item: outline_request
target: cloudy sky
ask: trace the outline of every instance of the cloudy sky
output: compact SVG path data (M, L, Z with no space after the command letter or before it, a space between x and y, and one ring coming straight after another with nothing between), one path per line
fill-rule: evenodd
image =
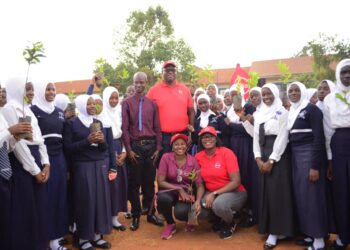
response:
M116 53L113 43L117 38L116 31L125 29L126 19L133 10L145 10L150 6L162 5L168 12L175 30L176 37L183 37L191 47L197 57L195 65L202 66L210 65L214 68L225 68L234 67L238 62L243 66L248 66L254 61L292 57L298 51L309 41L318 37L320 32L330 35L337 34L339 38L350 39L349 24L350 0L296 0L292 1L272 0L243 0L239 1L221 0L209 1L181 0L129 0L125 1L105 0L2 0L0 4L0 29L1 33L0 46L0 81L4 82L7 77L26 71L26 64L21 53L29 41L43 41L47 56L40 65L34 65L31 70L31 78L43 78L54 81L74 80L91 78L94 62L98 58L102 57L115 64Z

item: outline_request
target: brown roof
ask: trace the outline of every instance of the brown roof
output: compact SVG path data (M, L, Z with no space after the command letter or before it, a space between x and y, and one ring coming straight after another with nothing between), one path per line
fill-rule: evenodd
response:
M221 84L226 84L230 82L232 76L234 71L235 71L235 68L228 68L226 69L213 69L214 77L215 84L216 83L220 85ZM248 73L250 69L250 67L240 67Z
M69 92L73 92L76 94L86 93L89 85L91 84L91 79L86 79L88 80L78 80L61 82L57 82L55 83L56 91L57 93L61 93L68 94ZM95 93L99 92L99 88L98 90L95 86L94 91Z
M298 74L311 73L313 70L313 61L312 57L305 56L303 57L299 57L283 59L279 59L253 62L251 67L250 70L258 72L261 77L268 77L281 75L281 73L277 66L279 62L285 63L289 68L289 71L293 74Z

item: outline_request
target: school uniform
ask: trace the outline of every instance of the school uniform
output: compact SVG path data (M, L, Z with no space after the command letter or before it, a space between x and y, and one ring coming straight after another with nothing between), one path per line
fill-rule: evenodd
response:
M33 140L30 141L22 139L16 143L13 152L9 154L10 161L13 173L12 178L13 183L12 190L12 210L11 223L9 227L12 233L11 242L11 249L46 250L48 245L47 214L47 200L48 196L47 189L47 184L38 184L34 176L40 173L44 164L49 164L49 160L46 147L39 128L37 119L25 103L23 107L22 101L24 93L24 86L25 80L21 78L10 79L7 89L8 102L1 111L9 126L11 126L18 123L18 118L23 116L23 108L26 116L30 116L33 133Z
M12 169L9 161L8 152L10 149L10 144L15 143L14 139L8 130L8 126L6 121L0 112L0 172L0 199L1 203L0 210L0 249L10 249L11 230L10 230L9 226L11 223L11 209L12 211L11 203L12 171Z
M122 121L121 106L119 103L116 107L112 108L109 103L110 96L115 92L119 95L118 91L113 87L106 87L103 93L103 104L104 108L103 111L104 115L109 119L111 128L109 132L111 140L109 143L110 150L114 157L114 165L110 167L117 170L118 174L117 178L110 182L111 202L111 216L117 216L119 212L127 212L128 190L128 169L125 163L121 166L116 165L115 157L119 155L123 152L126 152L123 146L122 139L121 141L122 131L121 127L122 125Z
M248 194L248 208L255 211L254 216L254 222L256 222L257 204L255 201L257 200L256 189L252 188L254 184L257 183L258 177L258 173L256 163L254 158L253 149L253 140L252 136L248 133L243 122L241 122L237 114L229 114L230 122L229 126L230 132L230 149L236 154L238 162L240 169L241 181L243 185L247 190ZM245 110L245 115L251 115L255 112L255 108L251 104L246 104L244 108ZM230 110L234 112L233 108L232 106ZM253 210L253 204L255 205Z
M350 111L349 106L339 99L338 99L336 95L342 95L350 103L350 96L349 92L350 88L343 85L340 79L340 72L343 67L350 65L350 59L343 59L337 66L336 70L337 88L334 93L330 93L324 100L324 129L326 140L326 144L328 160L332 160L332 168L333 172L332 183L336 228L338 236L341 241L345 246L349 244L350 238L350 172Z
M255 121L254 128L254 133L253 146L255 158L261 157L264 162L270 159L275 161L272 170L270 174L265 174L259 173L259 233L264 234L268 233L274 235L293 236L295 227L292 182L291 162L289 148L287 147L288 141L288 133L287 126L288 112L283 108L281 100L279 98L279 92L277 87L272 84L267 84L263 87L267 87L271 90L275 97L274 103L270 106L263 104L259 118Z
M64 116L63 111L55 107L52 113L48 113L39 108L39 107L35 105L30 107L36 117L43 136L48 153L50 162L50 178L48 182L48 222L47 220L49 240L57 239L64 236L68 230L68 219L67 196L67 170L65 157L63 151L63 139L62 137L64 125Z
M293 185L295 205L298 220L299 230L306 235L313 238L320 238L325 237L328 233L327 205L326 190L326 168L327 164L326 157L324 132L323 131L323 114L316 105L309 103L304 86L299 83L295 83L300 85L302 96L300 101L296 104L293 103L289 112L290 117L288 125L289 133L289 140L291 148L292 160ZM310 169L319 170L319 179L316 183L309 182L309 173Z
M86 107L89 96L84 95L76 97L76 104L80 113L77 117L68 122L64 132L64 146L71 155L72 161L73 176L74 204L75 214L77 229L77 234L80 239L90 240L94 239L95 233L102 234L106 234L110 232L112 227L110 218L111 214L110 195L110 191L108 177L108 163L106 159L106 151L108 148L106 144L106 133L100 121L94 120L87 114ZM87 139L90 133L90 125L93 121L100 123L101 131L104 135L105 139L105 143L91 144Z
M230 127L228 126L227 125L225 121L226 116L224 113L220 113L214 117L209 118L209 122L208 126L210 126L214 127L217 132L218 136L220 139L222 143L222 146L229 148L230 144Z

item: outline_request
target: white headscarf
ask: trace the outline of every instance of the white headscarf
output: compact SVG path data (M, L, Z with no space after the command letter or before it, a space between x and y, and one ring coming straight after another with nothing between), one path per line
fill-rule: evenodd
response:
M104 113L104 104L102 98L99 96L101 95L93 94L91 96L96 102L96 100L100 100L102 103L102 111L99 115L98 114L96 118L102 122L104 128L109 128L111 127L111 123L112 123L110 119L107 115L105 111Z
M249 92L249 96L251 92L255 91L259 92L260 96L261 99L261 87L254 87L250 89ZM259 111L262 105L262 98L260 104L256 107L256 111Z
M285 110L282 104L282 102L279 96L279 91L278 87L274 84L270 83L266 83L262 88L269 88L273 95L274 95L274 99L273 103L269 106L267 105L262 101L261 107L259 111L260 112L258 117L256 117L255 121L258 126L254 126L255 128L259 128L259 125L275 117L277 112L282 112Z
M218 112L222 112L225 108L224 100L224 96L220 94L218 94L217 97L217 99L220 99L222 101L223 105L223 109L222 110L218 110Z
M67 95L60 93L61 94L57 94L54 101L54 105L64 111L67 109L69 103L71 103L69 97Z
M307 89L306 90L307 95L307 99L310 103L312 96L313 98L313 96L317 91L317 89L315 88L309 88Z
M208 110L205 112L201 111L200 116L196 119L200 119L200 127L203 128L207 127L209 123L209 116L212 114L216 115L215 114L209 107ZM204 99L210 104L210 97L206 94L202 94L198 96L197 101L197 106L199 102L199 100Z
M8 79L6 83L7 97L7 103L3 109L11 107L15 109L17 117L30 116L31 118L31 123L33 130L33 142L26 141L27 144L35 144L35 145L44 141L42 137L41 133L36 116L33 113L26 102L23 102L26 91L25 92L26 79L23 75L19 77L15 77ZM16 123L12 124L8 122L10 126L15 124L19 121L16 121ZM30 82L29 78L26 82Z
M118 90L114 87L109 86L104 89L103 94L103 101L104 109L103 111L105 116L109 118L111 125L113 133L113 138L115 139L120 138L120 137L122 133L121 127L122 121L121 110L120 99L118 103L115 107L111 107L109 100L112 94L115 92L119 95L119 94Z
M327 83L330 90L330 95L332 92L333 94L336 89L336 88L335 84L332 81L328 80L322 80L318 86L322 83L325 82ZM324 101L318 100L316 104L322 111L324 108Z
M299 87L301 94L300 100L298 102L294 102L294 103L289 99L291 104L288 117L288 122L287 129L290 130L293 126L296 119L301 110L305 108L309 103L310 102L308 98L307 91L307 90L304 84L299 82L294 82L290 84L287 89L287 93L292 85L296 85Z
M47 101L45 97L45 95L46 89L48 84L53 82L51 82L46 80L42 80L34 83L34 89L35 93L33 101L33 105L34 105L38 106L41 110L49 114L51 114L55 109L54 101L50 102Z
M210 84L207 86L206 93L207 94L208 94L208 90L210 87L214 87L215 89L215 95L216 97L219 93L218 92L218 86L217 88L216 84L212 83L214 84Z
M87 111L87 103L89 99L89 98L93 98L89 95L83 94L84 95L80 95L75 98L75 104L77 108L78 112L78 117L85 127L89 128L93 121L93 116L88 114Z
M196 94L199 92L205 93L206 91L202 88L200 87L196 89L193 96L194 104L194 108L196 114L197 111L197 104L195 98ZM198 98L197 99L198 101Z
M329 98L333 100L334 101L331 101L330 105L334 106L333 112L335 112L334 116L337 117L350 116L350 107L342 101L337 98L335 94L339 94L346 98L347 102L350 103L350 86L346 86L341 82L340 75L341 69L346 66L350 66L350 59L343 59L343 60L339 62L336 68L336 88L335 93L332 93L333 98ZM331 94L327 96L327 97L332 95Z

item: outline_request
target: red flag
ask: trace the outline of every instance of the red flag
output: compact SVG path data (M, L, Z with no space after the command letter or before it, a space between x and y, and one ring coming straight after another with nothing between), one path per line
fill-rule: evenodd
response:
M234 72L231 78L230 85L231 86L237 83L237 79L239 78L242 86L243 86L244 94L244 98L246 101L249 97L249 87L247 83L248 79L250 78L248 73L241 68L240 65L241 64L237 64Z

